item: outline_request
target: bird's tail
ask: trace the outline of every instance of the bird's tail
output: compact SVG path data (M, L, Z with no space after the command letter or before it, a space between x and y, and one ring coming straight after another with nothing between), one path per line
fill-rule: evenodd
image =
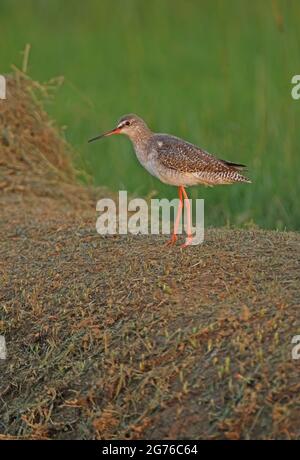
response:
M237 171L241 171L245 169L246 167L247 169L247 166L243 164L240 164L224 160L222 160L223 164Z
M236 180L237 182L252 183L252 181L248 178L242 175L237 173L238 178L237 176Z

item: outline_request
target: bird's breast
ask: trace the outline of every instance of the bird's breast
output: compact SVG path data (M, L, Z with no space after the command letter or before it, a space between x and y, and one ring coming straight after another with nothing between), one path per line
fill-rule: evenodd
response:
M135 145L135 152L138 159L142 166L152 175L156 177L158 177L157 170L154 156L149 152L148 154L148 150L146 146L142 145Z

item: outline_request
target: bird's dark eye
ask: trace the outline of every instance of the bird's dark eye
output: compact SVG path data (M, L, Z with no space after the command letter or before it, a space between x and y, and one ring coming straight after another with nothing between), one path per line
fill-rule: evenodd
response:
M129 126L130 124L129 120L128 122L127 120L125 123L126 126Z

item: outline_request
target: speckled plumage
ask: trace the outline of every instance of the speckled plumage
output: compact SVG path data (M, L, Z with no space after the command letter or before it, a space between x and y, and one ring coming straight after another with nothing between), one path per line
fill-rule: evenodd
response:
M143 120L134 114L124 116L119 120L118 125L122 130L131 139L137 156L141 164L153 175L165 183L178 186L190 186L200 184L212 186L219 184L230 184L236 182L252 182L239 172L246 166L219 159L215 156L190 143L172 135L152 133ZM130 126L126 127L126 123L130 122Z
M190 185L203 184L207 185L226 184L236 182L248 182L250 181L237 171L242 170L244 166L232 163L222 160L192 144L174 136L163 134L156 134L151 137L149 144L149 160L155 163L157 169L164 182L168 182L168 175L173 185Z

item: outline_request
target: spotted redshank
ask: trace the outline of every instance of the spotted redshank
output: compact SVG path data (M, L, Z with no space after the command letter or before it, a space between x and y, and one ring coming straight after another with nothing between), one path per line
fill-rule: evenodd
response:
M187 238L183 247L188 246L192 241L190 204L185 187L202 184L208 186L237 183L252 183L249 179L240 173L246 166L241 164L219 159L215 156L188 142L172 135L153 133L142 118L134 114L122 116L114 129L92 138L89 142L114 134L126 134L132 142L138 160L147 171L164 183L178 187L179 203L172 236L167 244L174 244L177 239L178 228L182 211L185 204L187 213Z

